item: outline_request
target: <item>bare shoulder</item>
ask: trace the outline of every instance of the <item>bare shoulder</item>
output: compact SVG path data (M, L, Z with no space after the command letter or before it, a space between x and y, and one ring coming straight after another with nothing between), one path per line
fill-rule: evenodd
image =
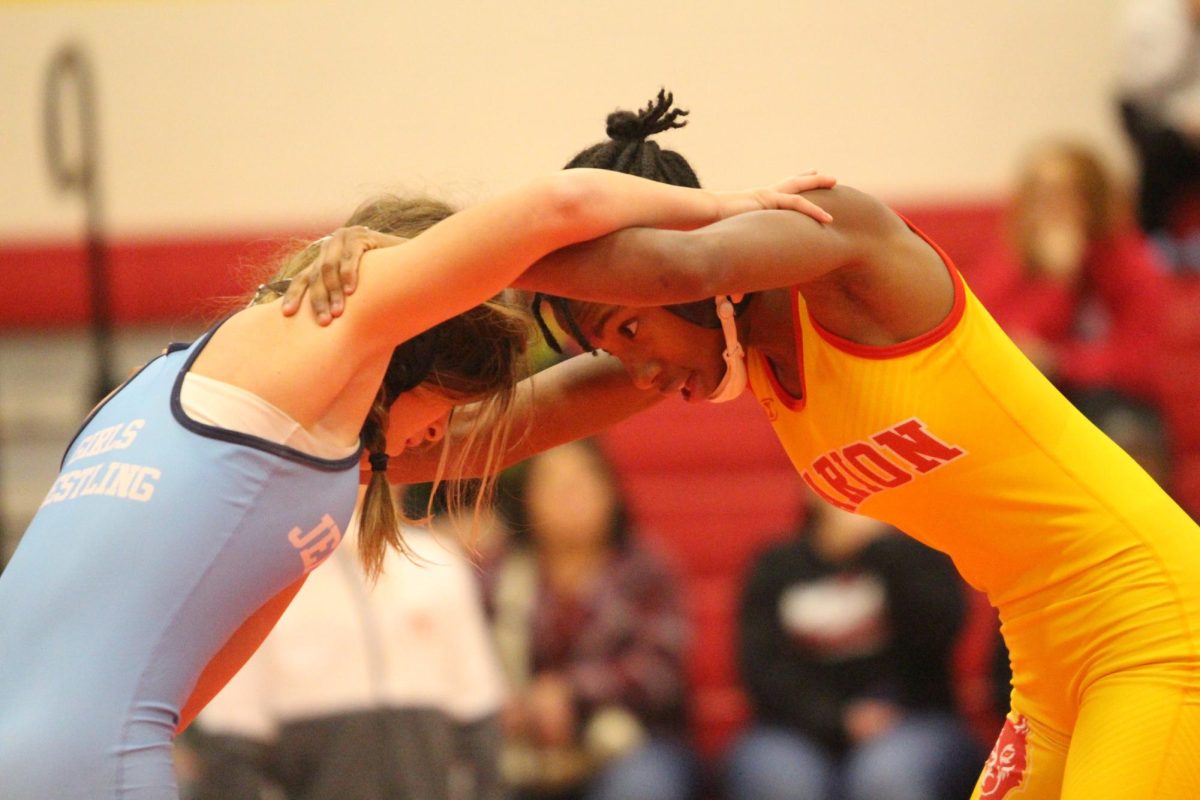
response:
M907 268L945 270L940 257L924 239L912 230L903 218L877 197L848 186L840 185L831 189L810 192L805 194L832 214L835 220L830 226L843 239L850 242L846 249L854 254L837 273L829 276L832 280L858 282L873 276L892 275Z
M839 185L831 188L815 190L804 193L805 197L829 212L835 218L830 227L844 236L868 238L893 236L907 229L904 223L887 205L874 196L849 186Z
M247 308L233 315L218 329L192 366L194 372L245 389L284 411L304 427L344 428L356 431L379 384L386 355L378 356L351 340L351 327L335 325L322 328L308 311L285 318L274 303ZM374 360L375 369L364 369Z
M849 186L839 185L830 189L817 190L806 193L807 197L830 213L834 218L832 223L823 227L824 232L838 241L843 258L837 268L823 276L828 282L835 283L852 280L872 271L873 266L887 259L887 254L906 247L911 247L919 241L899 216L877 197Z
M849 340L872 345L888 345L901 342L931 330L946 317L954 303L954 285L947 266L929 243L910 228L902 217L877 198L849 187L838 186L827 201L818 200L835 218L834 225L842 225L842 235L852 241L853 258L815 284L802 288L813 313L827 328Z

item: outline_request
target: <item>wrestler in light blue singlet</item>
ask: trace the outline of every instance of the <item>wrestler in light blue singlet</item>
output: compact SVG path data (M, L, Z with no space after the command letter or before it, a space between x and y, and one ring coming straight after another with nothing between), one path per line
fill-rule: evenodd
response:
M355 504L359 454L328 461L256 437L199 424L183 414L179 397L183 377L207 338L154 360L89 418L68 449L59 475L0 580L0 798L7 800L154 799L177 797L170 749L179 713L203 668L248 616L326 557L338 543Z

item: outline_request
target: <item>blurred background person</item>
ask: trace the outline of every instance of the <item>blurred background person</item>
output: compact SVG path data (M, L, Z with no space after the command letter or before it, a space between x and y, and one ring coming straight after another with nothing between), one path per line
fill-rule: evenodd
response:
M1014 194L1009 203L1006 231L966 277L973 291L1029 358L1069 397L1084 391L1114 388L1151 402L1157 397L1158 378L1153 357L1159 342L1158 320L1165 305L1166 271L1155 249L1128 217L1109 170L1095 151L1073 141L1050 141L1034 148L1020 166Z
M691 797L696 783L696 760L687 742L685 658L689 636L676 581L664 562L634 538L614 473L594 442L581 440L546 452L527 463L519 481L519 500L511 506L513 537L486 570L485 582L501 657L510 682L511 698L504 715L505 733L504 773L519 797L670 800Z
M1118 84L1120 111L1124 128L1138 162L1140 175L1138 215L1142 228L1150 234L1168 236L1180 198L1200 185L1200 0L1132 0L1125 5L1118 27Z
M949 659L966 611L962 585L949 558L877 521L812 500L805 524L795 537L764 550L754 562L744 586L739 616L738 659L744 685L752 706L752 723L730 748L724 765L729 800L936 800L967 797L984 760L983 750L956 711Z
M372 586L357 565L357 525L353 522L344 541L321 569L315 570L258 652L201 714L192 744L198 760L190 796L195 800L256 800L271 796L297 800L491 800L503 797L498 768L503 679L486 624L477 577L458 547L455 533L432 528L407 528L403 534L413 553L411 559L390 550L378 581Z

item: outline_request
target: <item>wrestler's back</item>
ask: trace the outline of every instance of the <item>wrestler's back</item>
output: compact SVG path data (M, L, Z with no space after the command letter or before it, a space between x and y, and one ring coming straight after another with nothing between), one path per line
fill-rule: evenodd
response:
M181 708L204 666L246 618L305 573L335 546L354 506L358 458L323 461L247 437L184 424L178 398L180 372L193 351L178 351L155 360L96 412L70 446L60 474L0 580L0 795L9 800L29 798L175 797L170 748Z

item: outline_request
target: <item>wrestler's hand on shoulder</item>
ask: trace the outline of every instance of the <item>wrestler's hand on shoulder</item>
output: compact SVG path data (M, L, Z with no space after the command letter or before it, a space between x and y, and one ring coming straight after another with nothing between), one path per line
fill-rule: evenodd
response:
M342 227L320 240L320 252L311 266L293 278L283 297L281 308L285 316L294 315L301 306L301 300L307 294L319 324L327 325L343 313L347 296L353 293L356 287L360 260L363 254L370 250L405 243L406 238L377 232L362 226Z
M830 189L838 183L835 178L810 170L790 177L766 187L748 190L716 193L720 203L720 217L725 218L747 212L763 210L792 210L806 215L821 223L828 223L832 221L831 215L811 201L801 196L801 193L817 189Z

